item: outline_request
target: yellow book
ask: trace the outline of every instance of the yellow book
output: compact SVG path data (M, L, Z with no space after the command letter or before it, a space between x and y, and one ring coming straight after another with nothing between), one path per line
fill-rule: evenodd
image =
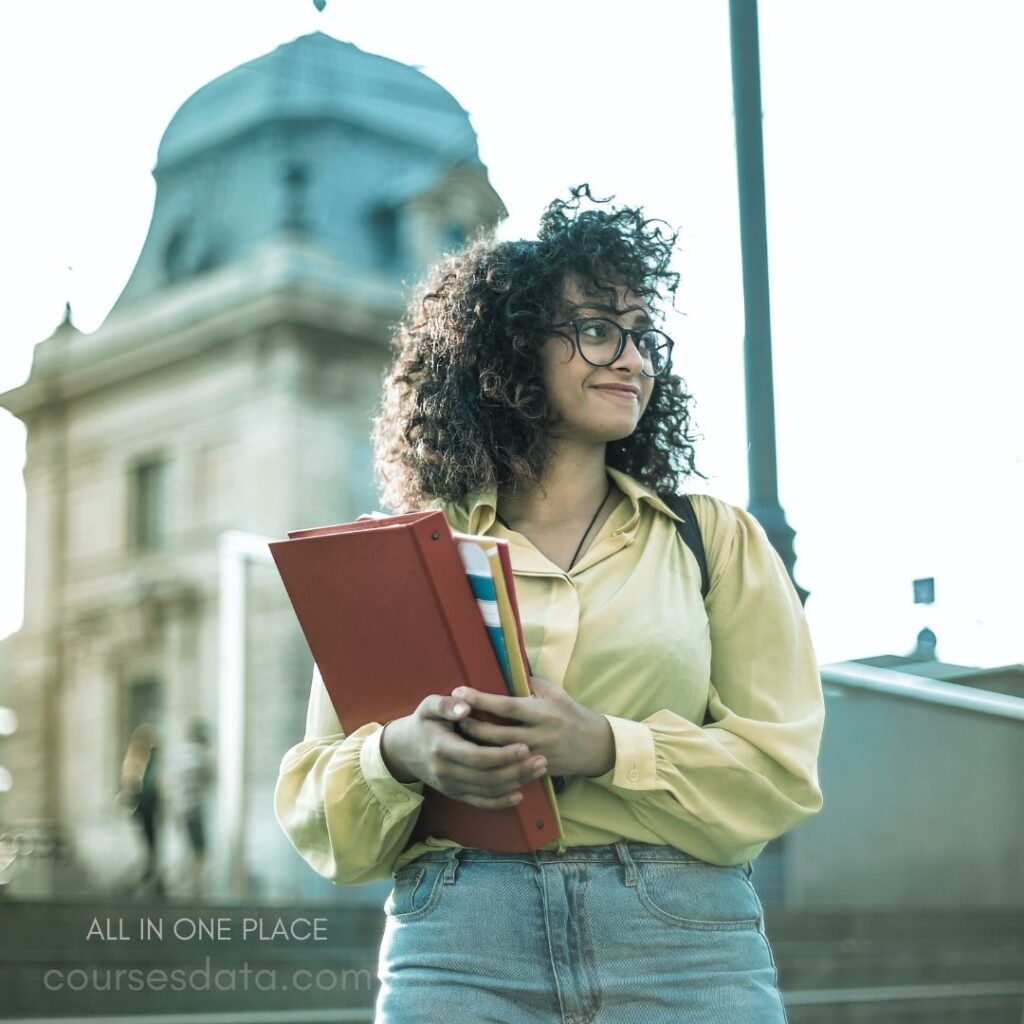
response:
M513 692L517 696L531 696L532 692L529 683L528 670L522 656L521 628L513 610L509 597L502 563L497 546L493 545L484 550L490 565L494 582L496 602L498 606L499 618L504 636Z

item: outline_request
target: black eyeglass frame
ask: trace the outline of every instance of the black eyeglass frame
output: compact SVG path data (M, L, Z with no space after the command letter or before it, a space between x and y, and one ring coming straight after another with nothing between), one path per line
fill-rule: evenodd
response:
M631 329L625 327L613 320L603 317L586 317L582 319L572 319L551 325L552 330L570 325L574 330L576 348L583 360L593 366L610 366L621 357L628 339L632 339L643 359L643 353L638 342L643 335L651 333L657 334L667 342L667 354L664 368L657 372L649 373L642 367L641 371L644 376L655 378L667 374L671 368L674 340L664 332L655 328ZM620 331L619 343L614 355L608 362L595 363L585 355L580 340L580 325L599 321L610 324Z

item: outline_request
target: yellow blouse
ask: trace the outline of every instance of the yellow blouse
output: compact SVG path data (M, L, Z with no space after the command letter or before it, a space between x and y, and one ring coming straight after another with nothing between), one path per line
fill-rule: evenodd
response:
M823 808L816 766L825 715L821 681L803 610L782 563L758 522L744 510L708 496L690 496L707 554L711 590L703 603L697 562L677 533L674 514L653 492L622 472L607 471L624 496L576 565L565 573L522 536L496 521L494 489L442 507L453 529L508 539L526 645L534 674L564 687L577 701L607 716L615 741L615 765L601 777L572 777L557 799L564 835L544 849L612 843L622 838L673 846L717 865L733 865L757 858L767 842ZM381 723L369 723L345 737L318 673L314 672L303 740L283 755L274 797L275 817L299 853L319 874L341 885L380 880L430 848L459 845L436 836L406 848L422 799L423 783L402 784L389 773L380 754ZM715 721L702 728L706 705Z

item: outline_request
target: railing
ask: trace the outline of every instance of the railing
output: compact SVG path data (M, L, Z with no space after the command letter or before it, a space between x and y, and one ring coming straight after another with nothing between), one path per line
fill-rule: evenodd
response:
M1024 722L1024 698L976 689L962 684L921 677L888 669L854 663L835 663L821 667L821 676L825 688L830 686L878 693L894 697L951 707L976 713Z
M1024 767L1024 698L956 682L913 675L904 670L847 662L820 666L828 706L820 760L826 811L793 839L800 849L793 887L808 904L866 905L1011 907L1024 911L1021 883L1024 836L1012 811L1020 802L1019 776ZM990 674L979 670L979 683Z

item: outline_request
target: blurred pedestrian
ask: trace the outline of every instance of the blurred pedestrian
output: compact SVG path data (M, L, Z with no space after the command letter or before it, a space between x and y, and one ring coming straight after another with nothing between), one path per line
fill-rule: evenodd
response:
M159 791L159 747L155 727L143 722L133 732L121 766L121 801L130 808L142 832L146 850L146 862L144 871L136 884L136 891L144 891L148 886L160 898L166 894L159 869L158 838L160 796Z
M182 815L190 851L190 868L193 898L201 899L203 894L203 870L207 846L206 823L206 796L215 776L209 742L209 731L206 723L198 717L190 722L181 760L180 775L180 788Z

